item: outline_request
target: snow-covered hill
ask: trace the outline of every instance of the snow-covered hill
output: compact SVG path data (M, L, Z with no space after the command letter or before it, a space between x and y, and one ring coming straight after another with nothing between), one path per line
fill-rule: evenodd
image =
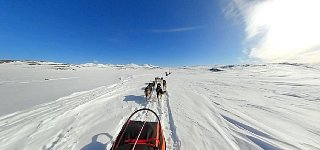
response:
M151 108L159 114L164 130L168 150L207 150L215 149L219 150L242 149L316 149L320 150L320 75L320 65L289 64L239 65L205 67L161 68L150 65L139 66L132 64L120 66L114 65L96 65L92 64L80 65L55 64L51 63L37 65L24 62L12 62L0 64L0 105L1 109L0 126L0 149L83 149L110 149L111 145L128 116L135 110L145 107ZM162 76L167 80L168 86L167 93L159 104L153 94L153 102L146 102L143 96L143 89L147 83L152 81L157 76ZM173 72L168 77L164 76L167 71ZM68 69L59 69L55 66L63 66ZM216 72L213 68L221 70Z

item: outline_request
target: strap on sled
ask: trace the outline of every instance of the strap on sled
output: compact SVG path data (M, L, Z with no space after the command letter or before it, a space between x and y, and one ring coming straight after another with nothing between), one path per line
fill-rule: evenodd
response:
M152 139L148 139L144 140L140 139L139 140L133 139L125 140L124 143L131 144L142 144L153 147L158 147L159 139L155 138L150 138ZM156 144L153 144L150 142L155 141L156 141Z

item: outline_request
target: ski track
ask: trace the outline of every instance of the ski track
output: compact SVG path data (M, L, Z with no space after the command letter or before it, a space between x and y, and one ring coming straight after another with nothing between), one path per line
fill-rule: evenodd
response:
M216 114L223 120L228 124L232 124L234 126L228 127L230 132L228 133L236 132L246 137L255 143L259 146L264 149L285 149L283 148L277 147L272 144L267 140L269 139L273 139L271 136L265 133L264 132L242 123L228 117L222 114L217 112ZM222 105L218 103L211 97L206 93L201 92L197 90L193 90L194 92L204 96L205 97L214 104L216 105L215 107L228 112L232 114L241 118L250 118L250 117L233 109L232 107L229 107L225 105L221 106ZM208 91L209 89L204 86L198 86L198 88L201 88L205 90L203 91ZM234 137L237 137L239 135L233 134ZM225 138L227 142L229 140L226 136ZM249 120L256 122L255 120L251 119ZM293 146L295 150L296 149L298 148ZM207 92L211 94L213 93L211 92ZM227 134L223 134L221 135L225 135ZM195 84L192 85L195 86ZM217 127L221 128L218 126L217 126ZM233 148L236 149L238 148Z
M191 91L203 96L210 101L215 105L213 108L215 107L219 110L216 114L223 120L225 121L228 128L233 137L244 140L243 137L248 139L254 143L258 146L263 149L293 149L291 150L298 149L304 149L305 145L308 145L312 148L319 149L317 148L305 143L303 143L297 140L271 128L255 119L240 111L228 105L222 101L223 103L217 101L215 98L221 98L218 92L214 92L207 88L205 83L192 83L192 87L198 87ZM280 113L278 112L272 111L265 107L259 106L251 105L252 107L271 113ZM202 90L196 90L200 88ZM227 117L231 115L233 117ZM237 117L240 120L236 120ZM236 99L232 99L233 101ZM225 99L229 98L222 98ZM287 110L290 111L290 109ZM300 113L296 112L298 114Z
M171 132L171 138L172 136L174 150L180 150L181 146L181 142L179 138L177 133L175 124L171 109L170 104L170 98L169 93L166 93L166 96L167 100L165 100L166 106L166 110L168 110L164 112L167 112L168 122L170 124L166 124L171 128L169 128Z

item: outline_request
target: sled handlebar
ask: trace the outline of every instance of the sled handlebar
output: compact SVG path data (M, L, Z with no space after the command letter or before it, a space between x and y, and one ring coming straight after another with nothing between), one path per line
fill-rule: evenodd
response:
M141 111L145 111L143 110L148 111L149 111L153 113L156 117L157 118L159 123L160 123L160 119L158 115L152 110L148 108L144 108L137 110L131 114L127 121L129 121L132 117L133 116L137 113ZM161 126L161 125L160 124L160 126Z

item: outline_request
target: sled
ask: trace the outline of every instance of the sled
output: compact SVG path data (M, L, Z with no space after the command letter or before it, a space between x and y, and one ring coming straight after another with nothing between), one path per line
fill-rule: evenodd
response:
M166 148L166 144L161 125L160 120L157 114L152 110L147 108L143 108L136 111L128 118L126 122L123 126L114 143L110 150L165 150ZM141 111L145 111L150 112L156 116L157 122L141 121L129 120L133 117L132 116Z

